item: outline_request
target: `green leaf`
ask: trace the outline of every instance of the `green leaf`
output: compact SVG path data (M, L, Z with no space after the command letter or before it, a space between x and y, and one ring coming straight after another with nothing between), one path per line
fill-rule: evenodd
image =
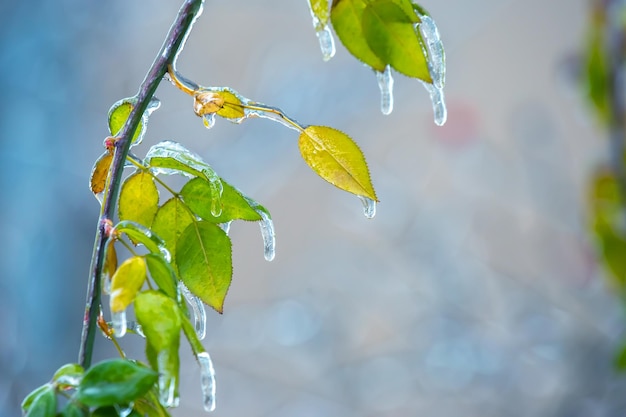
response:
M617 370L622 372L626 371L626 345L625 345L620 348L615 358L615 366Z
M146 280L147 273L145 257L135 256L126 260L116 271L112 278L110 300L110 310L115 313L123 311L130 305Z
M165 260L162 256L154 254L148 254L144 256L151 276L154 281L161 290L170 297L174 299L178 299L177 280L176 274L170 263Z
M329 17L329 4L328 0L309 0L310 8L322 27L328 23ZM320 29L319 27L315 29Z
M52 385L48 383L45 384L37 388L28 394L24 399L21 404L22 411L23 410L27 412L34 400L42 393L47 390L51 388Z
M603 122L608 122L610 115L610 90L609 67L609 58L606 48L606 21L604 16L595 13L591 25L590 32L587 36L587 43L585 61L586 91L592 104L593 104L599 118Z
M97 364L87 370L76 393L76 398L83 403L92 407L98 407L117 404L127 404L146 393L156 382L158 378L158 374L145 366L138 363L123 359L110 359Z
M153 368L159 372L159 389L161 403L166 406L171 406L177 401L179 381L179 350L181 326L181 318L179 308L175 301L158 291L146 291L138 295L134 303L134 308L137 319L142 328L147 340L146 353Z
M90 415L88 410L83 406L73 401L69 401L61 413L61 417L87 417Z
M167 174L178 173L188 176L204 178L208 181L212 188L213 198L211 205L211 209L215 216L219 216L221 212L221 202L220 200L223 188L220 178L210 165L204 162L201 157L195 154L178 143L170 141L163 141L151 147L144 160L147 164L158 172Z
M134 409L142 416L155 417L169 417L170 415L164 407L160 403L155 389L152 389L143 397L136 400Z
M362 23L364 11L367 4L365 0L334 0L331 9L331 21L334 29L338 37L349 52L355 57L377 71L383 72L387 64L379 57L374 53L368 44L364 35Z
M52 385L48 384L44 389L38 390L38 394L33 399L27 408L26 417L55 417L56 413L57 401L55 389ZM24 409L24 402L22 405Z
M176 243L182 233L194 219L185 205L180 199L174 197L169 200L158 209L152 227L153 232L162 238L171 255L171 262L175 266L175 253ZM203 179L198 179L206 184L210 188L209 184ZM210 212L210 203L207 208Z
M106 181L113 158L113 154L107 151L100 156L93 166L90 178L90 189L96 196L104 191L106 185Z
M259 221L261 217L251 204L250 205L243 193L222 179L223 191L221 200L222 202L222 213L218 216L213 216L210 209L212 198L211 188L207 182L201 179L196 178L191 180L181 189L180 194L184 201L195 214L205 220L216 223L225 223L232 220ZM260 209L267 212L267 210L259 205Z
M66 364L57 370L54 375L52 380L63 388L74 387L78 385L84 373L84 370L82 366L78 364Z
M152 224L158 208L159 198L159 194L154 179L149 172L139 171L126 179L121 188L119 202L119 216L120 220L128 220L133 221L148 227Z
M134 98L126 98L117 102L110 108L108 118L109 131L112 136L116 136L121 133L121 131L125 124L134 106ZM147 115L145 112L144 115L132 138L132 142L136 144L140 143L144 133L145 133L145 125L147 121Z
M127 221L120 221L114 228L114 232L119 234L124 233L132 240L142 244L152 253L157 254L163 254L167 250L165 242L155 233L145 226L135 222L126 220Z
M224 300L232 278L232 263L231 244L230 240L223 230L213 223L203 221L190 224L178 240L176 251L176 256L179 274L180 278L190 290L205 303L221 313L223 309Z
M306 163L321 177L342 190L377 201L376 195L370 179L369 171L364 157L361 151L354 141L343 132L329 127L319 126L308 126L301 134L299 140L299 146L301 154Z
M414 24L420 20L408 3L408 15L406 8L399 6L397 0L376 0L368 4L364 9L362 22L363 32L368 45L375 54L384 62L399 72L408 76L418 78L428 83L432 83L425 54Z

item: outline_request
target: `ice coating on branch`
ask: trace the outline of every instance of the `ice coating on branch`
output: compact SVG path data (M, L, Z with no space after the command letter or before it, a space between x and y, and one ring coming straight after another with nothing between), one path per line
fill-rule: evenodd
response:
M222 209L221 198L223 190L223 186L220 178L210 165L204 162L200 156L187 149L177 142L169 141L163 141L151 147L147 153L144 162L150 166L155 175L162 174L168 175L179 174L192 178L196 176L192 173L183 171L176 169L152 166L151 162L153 158L170 158L189 168L194 171L201 173L205 179L209 182L212 197L211 212L215 217L220 216Z
M366 218L371 219L376 215L376 201L371 199L367 197L361 196L357 196L361 201L363 205L364 214Z
M126 311L125 310L118 312L111 312L112 327L114 331L114 336L117 338L122 338L126 334L127 330Z
M312 19L314 29L315 29L324 61L328 61L334 56L336 51L334 38L330 29L328 23L323 24L316 15L314 10L310 1L307 1Z
M445 122L447 118L447 112L443 90L445 83L446 68L445 61L445 53L438 29L433 19L427 15L419 15L421 22L417 25L419 29L423 42L424 51L427 58L428 69L432 79L432 84L422 82L429 93L433 108L435 125L442 126Z
M211 359L207 352L202 352L197 354L197 359L200 366L201 376L201 386L203 397L203 403L204 409L208 412L214 411L216 406L215 396L216 394L215 373Z
M376 74L381 95L381 111L384 115L388 115L392 112L393 108L393 87L394 81L391 72L391 68L389 64L385 68L384 72L376 71Z
M194 328L197 335L200 340L204 339L206 335L206 311L204 305L200 299L196 296L185 286L183 282L179 282L179 288L187 302L189 303L192 309L194 317Z
M422 83L426 89L429 93L433 109L434 117L434 121L438 126L442 126L446 122L447 118L447 110L444 96L443 89L435 87L433 84L427 83L422 81Z
M185 34L178 48L175 52L175 54L172 60L172 66L175 71L178 57L183 50L186 44L186 42L192 29L194 24L201 15L203 11L203 1L199 6L197 12L194 14L193 19L189 25ZM171 45L167 44L162 50L161 55L163 58L168 59L169 54L171 50Z

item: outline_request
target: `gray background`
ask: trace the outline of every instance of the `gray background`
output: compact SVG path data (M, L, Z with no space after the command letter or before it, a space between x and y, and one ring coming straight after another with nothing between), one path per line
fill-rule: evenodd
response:
M586 184L594 166L605 158L606 136L592 119L576 83L576 56L584 40L587 6L583 0L478 0L422 1L439 23L448 56L448 123L442 128L435 127L427 94L417 81L397 75L394 113L382 116L375 76L339 46L334 60L323 63L305 0L208 2L180 59L179 70L203 85L229 85L251 99L280 107L302 123L335 126L357 139L367 157L381 204L374 221L363 218L359 200L319 180L300 159L296 133L266 120L251 120L238 127L222 120L209 132L192 113L190 99L166 83L157 91L163 107L153 115L141 154L152 144L165 139L180 141L204 157L224 177L271 209L277 232L277 259L264 262L260 233L256 224L237 223L230 229L234 245L234 277L223 316L210 312L206 346L214 359L218 380L219 416L550 416L622 416L626 410L626 380L612 371L611 360L624 332L624 316L595 262L587 227ZM92 163L101 154L109 105L136 92L179 6L176 1L32 1L0 4L0 232L0 416L16 416L22 396L48 379L59 365L76 360L87 273L99 205L86 187ZM183 343L182 400L177 416L204 415L200 398L199 373L187 347ZM121 341L130 354L141 357L141 344L130 335ZM98 338L97 358L115 356L110 343Z

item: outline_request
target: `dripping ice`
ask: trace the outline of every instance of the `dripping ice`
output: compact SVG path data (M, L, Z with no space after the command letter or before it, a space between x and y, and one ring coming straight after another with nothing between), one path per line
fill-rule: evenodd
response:
M112 312L111 315L112 326L114 333L115 338L122 338L126 334L127 330L126 312L127 311L123 310L119 312Z
M391 68L388 64L383 72L376 71L376 74L381 95L381 111L384 115L388 115L392 112L393 108L393 85L394 81L391 72Z
M176 393L176 376L166 371L161 371L159 375L159 402L166 407L177 407L179 403L179 399ZM167 352L160 352L157 358L158 368L162 370L168 369L167 362L169 360Z
M197 355L197 359L200 366L201 376L201 386L203 397L203 405L205 410L209 412L214 411L216 406L215 396L216 394L215 373L211 359L207 352L202 352Z
M361 201L363 205L364 214L366 218L371 219L376 215L376 201L364 196L358 196L358 197Z
M308 1L309 6L314 28L315 28L320 47L324 61L328 61L334 56L336 51L334 38L330 29L328 23L323 24L318 18L315 13L311 6L311 2Z
M179 288L187 302L189 303L193 311L194 317L194 328L197 335L200 340L204 339L206 335L206 311L204 305L200 299L196 296L181 282L179 282Z
M433 19L427 15L420 15L421 22L418 26L423 40L423 44L427 58L428 69L432 79L432 84L424 82L422 83L429 93L434 113L434 120L437 125L442 126L445 122L447 118L447 112L443 90L445 83L446 68L445 65L445 53L438 29Z

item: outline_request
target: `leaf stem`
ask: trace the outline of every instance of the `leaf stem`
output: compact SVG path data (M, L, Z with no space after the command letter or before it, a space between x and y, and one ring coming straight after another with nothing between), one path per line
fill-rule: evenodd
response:
M105 243L107 239L107 229L103 220L108 220L114 217L117 200L119 194L124 166L130 147L134 133L137 129L146 110L157 88L163 79L169 64L173 64L176 57L183 45L185 39L194 22L201 12L204 0L185 0L180 9L157 56L139 88L136 98L136 103L115 143L114 157L110 172L94 244L86 301L86 308L84 317L78 361L86 370L91 364L98 316L100 311L101 293L100 283L104 263Z

